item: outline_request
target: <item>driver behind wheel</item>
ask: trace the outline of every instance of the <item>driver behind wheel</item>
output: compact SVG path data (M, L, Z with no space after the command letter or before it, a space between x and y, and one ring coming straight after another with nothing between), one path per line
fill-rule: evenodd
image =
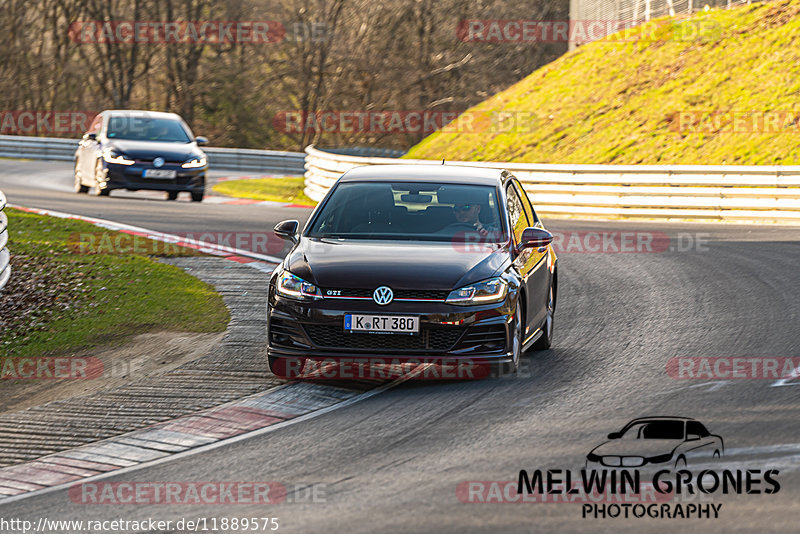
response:
M453 211L457 222L459 223L472 225L480 235L484 236L488 235L489 231L481 222L479 218L481 207L479 203L465 203L456 203L453 207Z

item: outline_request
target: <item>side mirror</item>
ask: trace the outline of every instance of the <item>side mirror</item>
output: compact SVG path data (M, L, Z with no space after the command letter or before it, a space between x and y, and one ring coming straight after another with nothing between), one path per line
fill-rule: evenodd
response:
M541 228L528 227L522 232L521 241L519 245L520 250L528 248L537 248L538 252L543 252L545 248L555 239L551 233Z
M299 224L298 220L287 220L278 223L273 230L276 236L282 239L291 241L295 244L299 241L297 236Z
M88 133L83 137L88 140L97 140L97 134L93 132L89 133Z
M205 137L201 136L197 136L195 139L195 142L199 145L207 145L208 143L208 139Z
M613 432L609 434L608 434L607 438L611 440L615 440L620 438L621 436L622 435L618 432Z

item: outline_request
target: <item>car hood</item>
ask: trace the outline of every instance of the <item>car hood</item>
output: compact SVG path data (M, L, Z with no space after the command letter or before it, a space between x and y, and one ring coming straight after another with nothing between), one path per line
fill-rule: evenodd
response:
M201 157L205 155L197 146L195 142L187 143L160 142L158 141L142 141L124 140L120 139L118 140L109 140L106 146L114 148L129 157L136 159L152 159L156 157L161 157L168 161L182 162L194 157Z
M323 288L356 288L373 289L382 284L395 289L450 290L491 277L509 261L507 250L499 245L491 250L465 251L450 243L338 240L303 238L287 257L285 263L289 271Z
M620 439L606 442L594 449L592 453L602 456L614 455L621 456L637 456L648 457L670 453L672 453L677 446L684 442L681 440L659 439L646 439L626 440Z

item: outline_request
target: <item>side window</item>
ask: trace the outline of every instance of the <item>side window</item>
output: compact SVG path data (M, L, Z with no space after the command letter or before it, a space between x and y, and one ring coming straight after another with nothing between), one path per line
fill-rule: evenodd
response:
M518 190L520 198L521 197L524 209L529 221L531 222L531 226L540 222L531 203L527 194L523 188L521 183L515 180L514 181L515 186Z
M691 421L687 423L687 435L691 434L695 434L701 437L706 437L710 434L706 428L699 422L695 421Z
M517 192L510 184L506 189L507 203L507 207L510 219L510 222L514 236L515 243L519 243L523 232L529 225L525 214L523 205Z

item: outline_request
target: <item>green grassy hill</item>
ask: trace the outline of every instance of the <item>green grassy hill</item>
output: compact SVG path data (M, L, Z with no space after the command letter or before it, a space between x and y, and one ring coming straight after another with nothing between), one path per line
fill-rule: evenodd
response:
M650 27L633 30L639 37L622 42L617 38L587 44L532 73L520 82L471 109L473 116L486 117L484 132L435 132L410 150L408 158L555 163L664 164L800 164L800 0L788 0L699 13L688 19L655 21ZM500 111L519 118L511 131L500 123L490 118ZM695 30L702 38L687 39Z

